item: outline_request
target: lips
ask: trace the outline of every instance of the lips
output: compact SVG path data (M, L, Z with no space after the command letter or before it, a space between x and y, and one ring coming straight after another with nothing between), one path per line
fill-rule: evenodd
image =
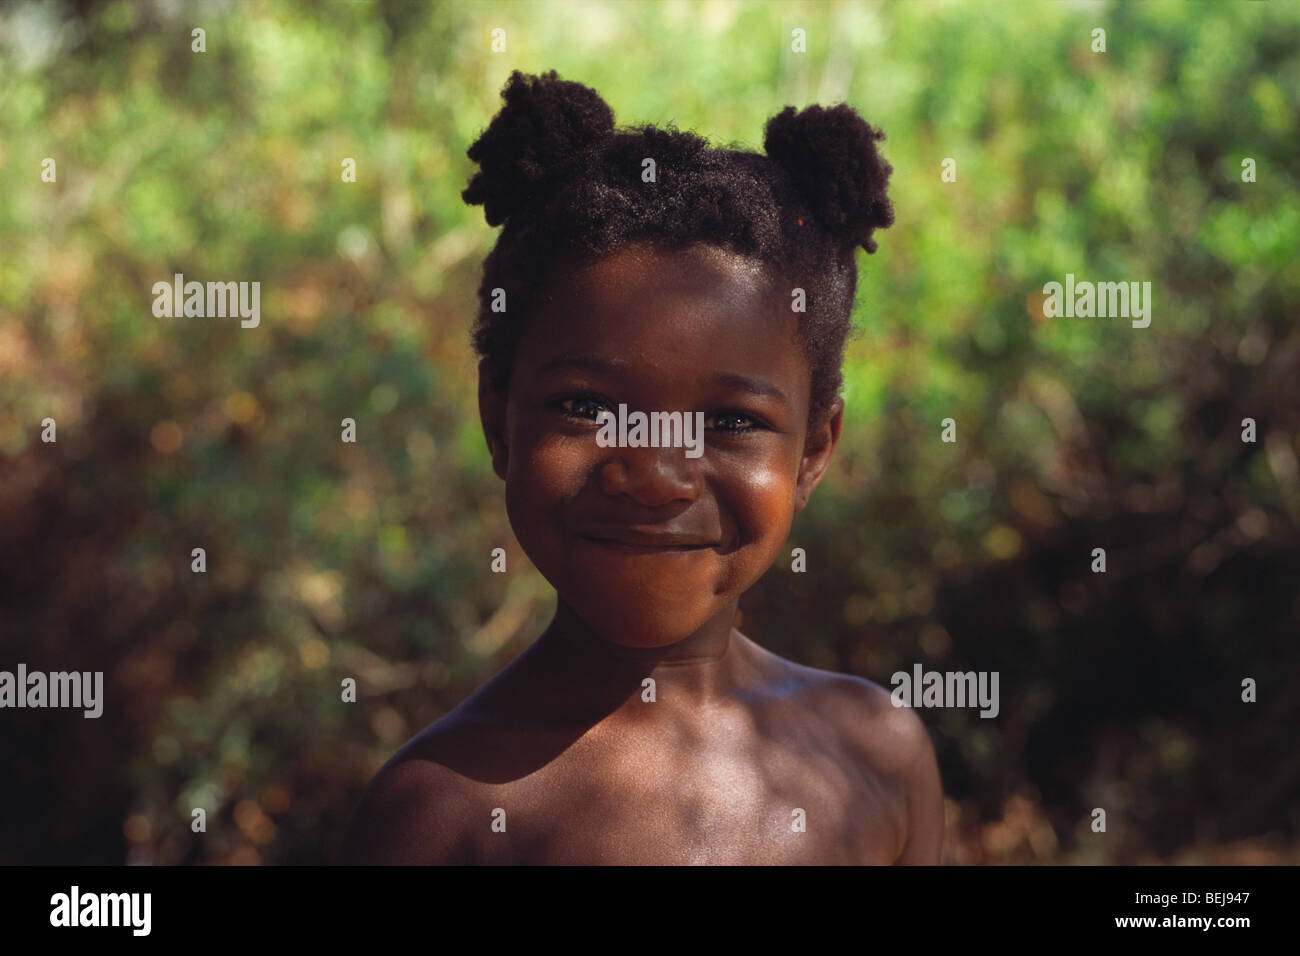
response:
M603 526L582 529L577 532L578 537L611 550L635 553L667 553L703 550L714 547L717 543L714 539L694 533L626 526L614 527Z

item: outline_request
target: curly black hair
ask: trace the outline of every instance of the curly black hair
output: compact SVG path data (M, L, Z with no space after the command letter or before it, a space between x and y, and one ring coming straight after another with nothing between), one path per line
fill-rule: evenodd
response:
M480 166L461 195L467 204L482 204L488 225L505 225L484 265L473 343L492 388L507 389L522 325L555 274L595 261L627 242L645 242L674 251L704 242L763 262L769 277L806 290L806 312L800 314L799 331L812 374L810 423L821 421L842 386L841 363L856 291L856 246L875 253L874 229L892 225L894 213L885 189L892 168L878 153L875 142L885 138L849 106L785 108L765 123L764 154L710 145L694 133L645 125L615 131L613 112L596 91L551 72L532 77L515 70L502 91L504 106L467 153ZM491 311L494 289L506 289L509 311ZM655 161L657 183L642 182L642 163L647 156Z

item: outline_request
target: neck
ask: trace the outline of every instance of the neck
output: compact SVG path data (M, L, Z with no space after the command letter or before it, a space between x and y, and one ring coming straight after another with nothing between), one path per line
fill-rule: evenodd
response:
M732 639L736 607L730 605L718 612L696 631L680 641L660 647L631 647L618 644L592 630L564 601L560 599L554 619L529 650L549 660L553 668L560 668L573 675L572 689L580 693L588 687L600 693L616 687L640 695L644 678L654 678L657 700L666 696L697 702L721 695L734 683Z

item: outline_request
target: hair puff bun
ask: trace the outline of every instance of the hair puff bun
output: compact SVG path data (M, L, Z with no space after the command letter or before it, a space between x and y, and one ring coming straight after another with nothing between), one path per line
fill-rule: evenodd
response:
M468 151L468 156L480 166L461 195L466 204L482 204L488 225L498 225L578 163L584 152L613 134L614 113L596 91L576 82L561 80L555 70L532 77L515 69L502 92L504 106Z
M886 191L892 168L878 152L876 142L884 139L884 133L871 127L855 110L843 103L827 109L816 104L798 112L791 105L769 119L765 127L764 144L765 153L785 169L821 224L845 245L864 247L868 253L875 253L878 244L871 238L874 230L892 225L895 215Z

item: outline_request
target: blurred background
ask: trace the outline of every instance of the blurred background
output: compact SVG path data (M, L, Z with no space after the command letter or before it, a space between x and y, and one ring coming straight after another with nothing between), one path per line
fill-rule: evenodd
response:
M514 543L478 423L469 334L481 264L497 233L458 198L474 169L464 153L495 113L510 70L552 70L598 89L622 123L668 123L760 150L764 121L785 106L847 101L886 133L897 222L861 262L859 333L848 349L845 435L831 472L791 535L810 555L806 575L779 563L744 600L742 628L763 645L804 664L854 673L886 685L899 668L1000 671L1001 712L921 710L936 744L947 797L947 863L1300 863L1300 326L1299 5L1284 2L730 3L78 2L0 8L0 669L104 670L105 714L11 709L0 714L0 863L312 864L330 859L365 783L394 750L524 649L548 621L554 596ZM1043 318L1041 286L1073 272L1078 279L1152 282L1153 320ZM155 318L151 286L180 271L187 279L261 281L261 320ZM490 573L490 550L507 548L510 574ZM207 809L207 833L190 832L191 808ZM1107 833L1090 832L1091 808L1107 809ZM1107 549L1107 573L1090 572L1092 548ZM357 443L339 441L343 417L356 419ZM946 417L957 420L957 444L938 440ZM357 679L357 702L340 702L343 678ZM1240 701L1245 677L1258 681L1258 703ZM194 547L206 548L207 573L191 573ZM57 443L40 441L45 417L57 421ZM793 29L806 30L807 53L791 52ZM1244 417L1257 421L1257 442L1241 441ZM940 181L946 157L957 160L957 182ZM1255 160L1257 182L1242 182L1242 159Z

